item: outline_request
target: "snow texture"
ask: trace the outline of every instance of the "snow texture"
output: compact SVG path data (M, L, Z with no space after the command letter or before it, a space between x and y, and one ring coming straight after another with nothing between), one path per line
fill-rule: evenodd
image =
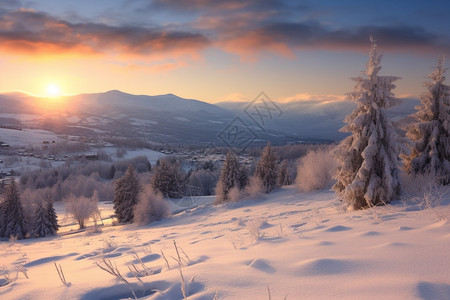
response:
M119 299L134 298L131 289L139 299L182 299L179 265L172 257L178 257L173 243L175 239L181 258L181 269L184 277L187 297L191 300L213 299L216 294L219 299L268 299L268 286L272 299L371 299L450 299L450 262L447 251L450 247L450 194L436 207L445 217L437 220L432 208L418 209L413 201L395 202L391 205L356 211L345 212L343 205L331 190L300 194L293 186L279 189L259 199L221 205L203 205L186 209L168 218L143 226L132 224L102 227L101 233L70 231L71 225L63 225L58 236L42 238L0 242L0 252L3 269L14 275L18 267L24 266L29 280L21 272L15 282L1 281L0 294L2 299ZM129 284L123 282L98 268L96 264L104 259L109 259ZM61 266L67 282L65 286L59 279L53 262ZM105 219L112 213L112 205L100 203ZM57 211L64 212L63 203L55 203Z

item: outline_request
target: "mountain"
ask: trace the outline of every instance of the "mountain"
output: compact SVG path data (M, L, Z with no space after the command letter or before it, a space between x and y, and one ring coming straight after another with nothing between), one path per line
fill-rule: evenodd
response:
M207 145L212 144L216 146L246 146L250 144L265 144L269 140L276 144L282 144L300 141L299 137L286 135L280 132L262 130L249 122L237 119L234 112L222 107L197 100L181 98L172 94L153 96L128 94L115 90L102 93L84 94L54 98L43 98L21 93L14 93L0 94L0 124L12 124L24 127L44 129L60 134L82 136L104 136L136 138L158 143ZM236 126L245 132L238 139L231 137ZM301 139L310 142L318 142L305 137ZM239 140L238 144L234 143Z
M339 132L345 117L354 107L354 103L347 101L313 100L282 103L270 103L271 107L265 110L260 104L236 102L223 102L216 105L192 99L184 99L172 94L153 96L128 94L115 90L102 93L84 94L54 98L43 98L21 93L10 93L0 94L0 125L9 124L32 128L45 129L60 134L82 136L100 136L137 138L156 143L232 146L263 145L269 141L275 144L298 143L319 143L335 141L343 138L345 134ZM402 120L413 112L418 101L414 99L405 99L401 105L390 110L389 114L395 121Z
M299 136L307 136L311 138L316 138L334 140L339 140L345 137L347 134L338 131L344 124L344 119L355 107L355 103L347 100L327 100L316 99L312 100L296 100L284 103L275 103L280 112L278 117L273 117L268 125L272 130L283 132L288 135ZM406 118L415 111L414 107L419 104L419 99L405 98L400 105L388 110L388 116L395 122L404 123ZM238 114L245 110L249 105L249 103L241 102L219 102L217 105Z

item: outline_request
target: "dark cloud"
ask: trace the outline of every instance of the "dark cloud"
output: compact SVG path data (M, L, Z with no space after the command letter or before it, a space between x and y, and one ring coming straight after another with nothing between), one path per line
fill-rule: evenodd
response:
M236 54L250 57L268 51L291 57L294 51L301 49L354 50L367 49L370 34L376 39L383 50L404 50L419 52L448 52L450 48L450 40L448 36L440 35L417 25L381 25L377 26L365 25L348 25L340 27L336 24L321 22L321 18L308 18L298 16L297 11L308 10L307 6L276 0L261 1L253 0L230 0L226 1L200 0L156 0L145 2L148 6L181 11L195 11L195 17L185 23L173 23L163 26L144 25L138 22L134 25L122 25L124 22L114 22L114 25L90 21L82 18L61 19L42 12L28 9L19 9L0 12L0 47L15 52L63 53L68 52L99 53L114 53L148 55L196 53L201 49L214 46ZM133 7L141 6L145 1L134 0ZM19 2L13 0L8 0L2 4L14 5Z
M283 1L275 0L266 0L262 1L258 0L155 0L148 6L151 8L175 10L184 12L187 11L197 11L202 12L206 10L221 11L231 11L247 9L252 9L263 10L274 9L278 10L283 8L287 5Z
M248 31L242 31L242 34L238 34L224 43L229 51L243 54L248 56L251 52L249 48L271 51L289 55L292 50L305 48L310 49L339 50L352 50L367 49L370 35L375 38L383 49L390 50L406 50L418 52L430 51L435 52L450 51L450 44L448 39L438 36L427 31L423 28L416 26L396 25L398 26L365 26L347 29L330 29L317 22L278 22L261 25L261 27Z
M152 29L133 26L112 26L95 23L72 23L58 19L45 13L24 9L6 13L0 16L0 47L12 49L16 51L33 52L90 52L94 53L113 52L132 54L145 54L180 53L199 50L207 46L210 42L206 37L198 33L175 31L170 31L159 28Z

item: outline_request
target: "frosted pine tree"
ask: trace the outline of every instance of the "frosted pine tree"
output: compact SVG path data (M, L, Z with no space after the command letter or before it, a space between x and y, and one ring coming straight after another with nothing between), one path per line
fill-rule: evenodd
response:
M22 204L21 203L19 194L16 183L13 178L6 188L4 207L4 224L3 237L9 238L13 236L18 239L22 239L26 237L25 221Z
M342 141L333 152L338 164L337 171L335 177L337 181L333 188L346 203L353 209L357 209L390 203L399 196L400 190L398 163L398 155L401 149L400 139L396 134L391 122L386 115L386 109L396 105L401 101L394 97L392 90L396 87L393 83L398 77L377 75L381 68L381 56L377 52L376 44L371 37L372 46L369 54L369 58L364 75L353 79L356 83L354 91L348 94L349 100L356 102L357 106L345 119L346 125L340 130L352 134Z
M33 228L34 235L37 237L42 237L55 235L56 234L56 230L54 229L53 225L50 221L50 219L48 213L48 204L43 202L44 201L38 201L34 217Z
M407 128L407 137L412 141L411 146L411 151L409 155L402 156L404 163L404 168L408 174L416 175L429 174L444 184L450 184L450 87L444 84L445 78L444 58L442 55L432 73L428 75L429 81L424 83L428 91L420 97L421 104L416 107L417 111L413 116L416 121Z
M288 166L288 162L287 160L283 160L279 168L278 174L277 179L278 177L278 185L280 186L291 185L292 183L292 178L291 178Z
M239 168L238 179L237 177L238 186L239 190L244 190L247 185L249 181L248 173L248 169L243 165L240 165Z
M159 163L155 169L155 172L152 178L152 186L154 190L160 193L165 197L174 198L182 198L184 190L184 175L178 162L174 161L169 161L169 159L161 159Z
M47 205L46 210L47 208L47 217L49 221L53 231L55 232L54 235L59 230L60 226L58 223L58 219L54 206L53 201L50 199L48 199L46 205Z
M216 191L216 198L215 202L216 204L230 201L230 193L231 189L235 187L239 187L239 180L241 176L240 173L241 168L237 159L233 152L229 151L226 156L226 158L221 170L220 176L217 184Z
M277 185L277 167L276 163L277 159L275 153L271 147L269 142L262 152L260 160L258 163L255 171L255 175L261 179L263 187L263 192L268 193L274 189Z
M119 223L132 223L134 218L133 210L138 201L138 196L140 191L140 187L138 179L133 166L131 164L127 170L124 176L119 179L115 182L114 191L114 197L113 199L115 214L118 219Z
M5 203L1 197L0 200L0 238L3 237L4 237L4 233L6 225L5 205Z

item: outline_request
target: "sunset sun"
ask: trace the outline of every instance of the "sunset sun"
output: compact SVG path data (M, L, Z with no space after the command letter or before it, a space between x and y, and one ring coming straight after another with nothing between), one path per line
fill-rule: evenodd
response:
M49 84L46 88L46 90L47 96L52 97L56 97L60 96L60 88L55 84Z

